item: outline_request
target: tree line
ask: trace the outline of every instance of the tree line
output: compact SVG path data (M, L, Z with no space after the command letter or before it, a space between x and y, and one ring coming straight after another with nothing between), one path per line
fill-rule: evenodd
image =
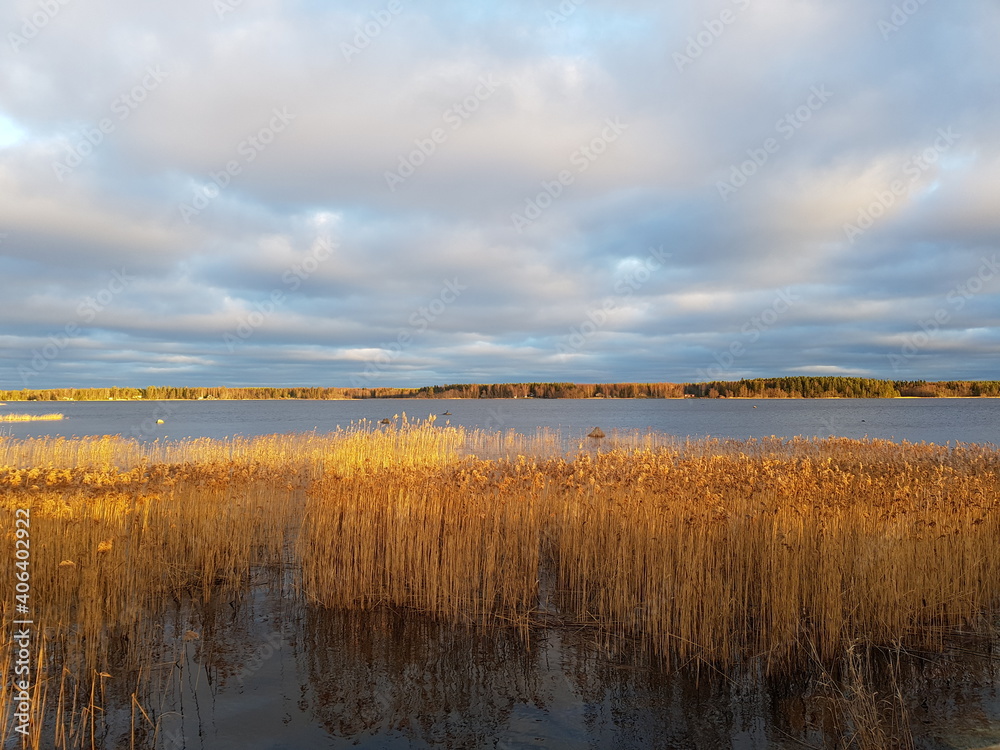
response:
M685 385L685 392L698 397L721 398L880 398L915 397L1000 397L1000 381L896 381L849 377L814 377L801 376L769 379L757 379L691 384Z
M848 377L799 377L680 384L670 383L622 383L582 384L566 382L437 385L413 388L259 387L186 387L152 386L145 388L108 387L102 388L71 388L40 390L0 391L0 401L119 400L231 400L310 399L316 400L402 398L443 399L450 398L704 398L876 398L913 397L1000 397L1000 381L895 381Z

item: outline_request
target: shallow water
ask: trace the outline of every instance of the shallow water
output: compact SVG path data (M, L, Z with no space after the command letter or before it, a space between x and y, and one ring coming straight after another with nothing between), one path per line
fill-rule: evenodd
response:
M180 608L166 621L175 623L175 663L144 706L158 730L145 738L162 750L277 748L648 748L762 750L766 748L835 747L845 733L826 692L816 682L796 684L759 677L722 678L708 669L667 672L645 655L607 648L593 633L566 627L532 630L479 630L443 624L407 612L341 612L312 607L262 589L240 603L219 602L213 609ZM988 661L927 662L915 657L902 673L917 748L924 750L967 750L1000 741L1000 702ZM109 731L109 739L126 737L124 725ZM198 638L182 641L181 632L198 632Z
M405 413L420 420L438 414L438 423L490 430L514 430L532 435L538 428L558 428L569 438L581 437L596 426L609 430L653 430L679 436L744 438L766 436L866 437L917 442L1000 442L1000 399L698 399L664 400L560 399L396 400L310 401L21 402L0 407L0 413L63 413L66 419L55 422L0 423L0 433L14 436L119 434L140 439L244 436L317 430L324 433L363 419L373 422Z

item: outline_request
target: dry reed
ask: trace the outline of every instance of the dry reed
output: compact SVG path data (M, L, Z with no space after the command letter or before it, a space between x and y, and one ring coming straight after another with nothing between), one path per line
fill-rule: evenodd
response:
M237 598L265 573L300 576L303 594L312 602L343 609L410 608L454 623L589 626L639 645L669 665L710 663L723 669L760 668L773 675L842 663L853 648L889 647L940 650L954 632L991 632L1000 599L1000 455L994 448L966 445L947 447L839 439L817 440L684 441L643 433L613 434L568 453L562 435L472 432L404 419L384 428L361 422L334 433L146 443L116 437L0 439L0 517L10 530L16 508L31 508L32 608L45 644L36 725L48 727L33 746L82 747L100 733L100 706L117 670L144 675L180 635L159 622L165 607L185 596L206 603ZM0 603L13 602L13 532L0 537ZM0 646L0 667L10 663L10 642ZM147 723L133 688L134 715ZM13 611L1 610L6 631Z
M55 421L64 419L64 415L60 413L38 414L38 415L18 413L13 413L9 414L0 414L0 422L17 422L40 421Z

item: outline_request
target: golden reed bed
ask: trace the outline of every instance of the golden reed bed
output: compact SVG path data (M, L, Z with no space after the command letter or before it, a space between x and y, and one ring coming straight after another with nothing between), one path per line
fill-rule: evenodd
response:
M119 437L0 439L0 529L11 529L0 540L0 604L5 634L13 632L15 514L30 508L31 610L38 634L34 664L49 663L45 675L32 674L35 746L86 747L101 709L110 662L146 680L164 648L160 614L168 603L186 595L207 603L247 590L262 570L292 576L312 604L346 609L408 608L449 621L479 626L588 627L644 647L665 665L708 664L720 670L760 668L772 676L835 667L858 648L940 649L954 632L992 634L1000 598L1000 454L990 446L947 447L850 440L675 441L663 436L630 434L576 443L568 454L561 436L547 431L534 436L476 432L405 421L384 429L363 423L335 433L142 444ZM147 721L138 681L131 692L133 723ZM9 674L15 648L9 638L0 652L0 669ZM0 714L2 737L11 734L7 713ZM0 702L10 706L10 685L3 684Z
M11 413L9 414L0 414L0 422L17 422L40 421L56 421L64 419L64 415L60 413L36 414Z

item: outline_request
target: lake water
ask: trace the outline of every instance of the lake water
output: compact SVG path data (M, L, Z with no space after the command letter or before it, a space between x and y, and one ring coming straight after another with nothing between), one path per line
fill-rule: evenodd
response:
M965 442L1000 443L1000 399L766 399L762 400L706 399L661 400L569 399L407 400L285 401L14 402L0 407L0 413L63 413L66 419L54 422L0 423L0 433L14 436L119 434L146 440L164 438L245 436L310 431L328 432L366 418L373 422L405 413L411 418L423 419L435 413L439 423L491 430L514 430L532 435L540 427L559 428L571 440L599 426L604 430L652 430L678 436L743 438L767 436L866 437L899 441L946 443Z
M829 746L831 735L818 729L830 724L828 702L805 685L763 686L660 671L646 658L612 652L586 635L559 628L533 632L528 642L512 631L471 632L407 613L337 613L305 604L295 591L259 591L242 606L221 602L215 615L205 608L176 614L178 631L193 629L199 638L184 644L155 710L159 731L146 745L164 750L250 748L474 748L731 748L742 750ZM14 436L119 434L144 440L327 431L365 419L373 422L405 412L415 420L438 414L438 424L533 433L539 428L558 428L571 440L598 426L605 430L652 430L682 437L838 436L943 443L998 443L1000 400L546 400L512 400L213 401L8 403L0 413L64 413L64 421L0 423L0 433ZM934 661L917 658L904 691L919 750L967 750L1000 742L1000 685L991 661L945 671ZM109 722L123 731L131 722L127 679L117 712L109 712Z
M513 750L517 748L649 750L783 750L843 747L845 729L826 692L816 682L775 680L661 669L647 657L608 645L581 628L535 629L528 639L513 629L483 631L444 624L405 611L341 612L304 604L290 588L281 594L260 590L238 603L219 602L212 608L180 606L168 620L179 633L191 627L198 637L182 643L156 699L146 702L160 728L156 748L214 750L329 748L395 749L424 748ZM973 750L1000 740L1000 705L991 664L946 657L931 660L919 655L903 664L901 688L915 734L915 750ZM130 681L120 697L127 706ZM891 684L872 687L891 692Z

